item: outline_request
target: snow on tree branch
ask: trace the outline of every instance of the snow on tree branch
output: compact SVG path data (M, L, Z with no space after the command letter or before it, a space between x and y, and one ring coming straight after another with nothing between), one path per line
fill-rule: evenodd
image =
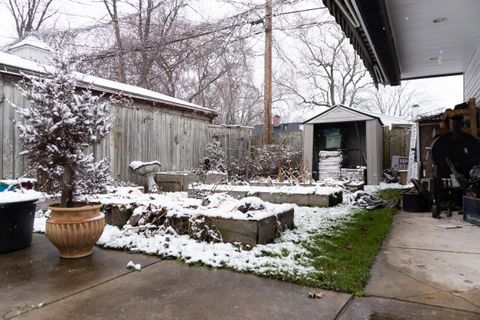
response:
M110 179L108 158L96 163L91 154L84 154L87 148L101 142L111 130L113 118L109 113L111 102L93 94L89 89L78 92L76 79L74 75L74 66L70 64L68 56L56 56L53 61L55 66L54 71L48 75L25 75L23 80L17 86L22 93L30 102L25 105L12 105L23 120L16 122L25 151L21 153L29 158L31 167L36 170L39 181L45 191L52 192L62 191L61 207L73 205L73 196L75 191L81 189L91 190L93 185L101 186Z

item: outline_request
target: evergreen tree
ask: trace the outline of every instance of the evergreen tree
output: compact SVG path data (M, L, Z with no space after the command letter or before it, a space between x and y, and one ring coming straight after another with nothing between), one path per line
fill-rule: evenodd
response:
M54 67L52 71L44 75L25 75L25 79L19 83L18 87L29 101L26 106L14 105L15 110L25 121L18 121L17 125L25 150L21 153L28 157L31 168L36 170L38 180L42 190L49 192L61 192L61 207L72 207L75 191L93 190L102 186L111 179L108 158L95 163L93 155L84 153L88 147L98 144L109 133L112 126L112 118L109 114L110 101L100 102L101 97L92 95L91 89L79 91L72 65L66 56L58 56L53 59Z
M225 153L222 146L218 136L214 135L211 142L206 146L206 155L203 159L204 170L207 171L212 170L222 172L226 172Z

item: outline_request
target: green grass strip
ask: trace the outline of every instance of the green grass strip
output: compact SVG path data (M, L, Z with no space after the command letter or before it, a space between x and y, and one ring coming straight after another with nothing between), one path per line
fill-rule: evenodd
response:
M406 190L404 189L382 189L384 190L379 190L376 192L376 196L384 200L390 201L393 200L400 200L401 198L401 194Z
M303 245L309 251L312 264L317 271L314 277L310 276L296 281L302 284L318 287L325 289L347 292L360 296L363 294L363 289L367 282L370 268L381 246L382 242L389 230L392 222L395 209L378 209L369 211L365 210L355 213L351 220L333 227L325 233L314 235Z

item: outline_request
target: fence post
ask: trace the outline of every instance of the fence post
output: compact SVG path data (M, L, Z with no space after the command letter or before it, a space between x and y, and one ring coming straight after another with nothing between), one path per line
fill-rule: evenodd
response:
M390 159L391 155L390 140L390 132L389 127L385 126L384 129L384 141L383 145L384 149L384 161L383 165L384 169L390 168Z

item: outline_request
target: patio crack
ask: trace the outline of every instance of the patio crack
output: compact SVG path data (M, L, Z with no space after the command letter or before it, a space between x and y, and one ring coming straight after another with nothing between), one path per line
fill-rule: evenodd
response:
M386 248L387 250L391 248L394 249L416 250L425 251L442 252L449 253L468 254L476 255L480 255L480 252L475 252L461 251L445 250L435 249L421 248L415 247L397 246L390 246Z
M428 287L439 291L445 293L449 294L464 301L469 304L470 304L475 307L480 308L480 305L473 302L453 291L443 289L435 286L430 283L421 280L405 272L400 269L396 269L397 272ZM387 297L378 296L376 297L380 297L390 299L397 299L403 301L409 301L407 300L401 300L401 298ZM419 296L420 295L415 295L411 296L407 296L402 299L407 299L407 298ZM476 288L473 288L477 291L480 291ZM377 296L375 295L368 295L370 296ZM427 304L425 305L429 305L431 304ZM460 310L462 309L457 309Z
M429 304L424 302L412 301L400 298L392 297L386 297L375 295L369 295L365 297L367 297L383 299L396 301L401 302L409 303L426 306L431 307L439 308L448 310L459 311L467 313L476 314L480 315L480 311L474 311L468 310L449 307L441 305Z
M334 318L334 320L340 319L341 317L346 311L353 302L354 301L354 297L352 294L349 299L346 302L339 310Z
M464 297L460 295L457 292L451 291L449 293L454 296L461 299L462 300L476 307L480 308L480 304L477 304Z

